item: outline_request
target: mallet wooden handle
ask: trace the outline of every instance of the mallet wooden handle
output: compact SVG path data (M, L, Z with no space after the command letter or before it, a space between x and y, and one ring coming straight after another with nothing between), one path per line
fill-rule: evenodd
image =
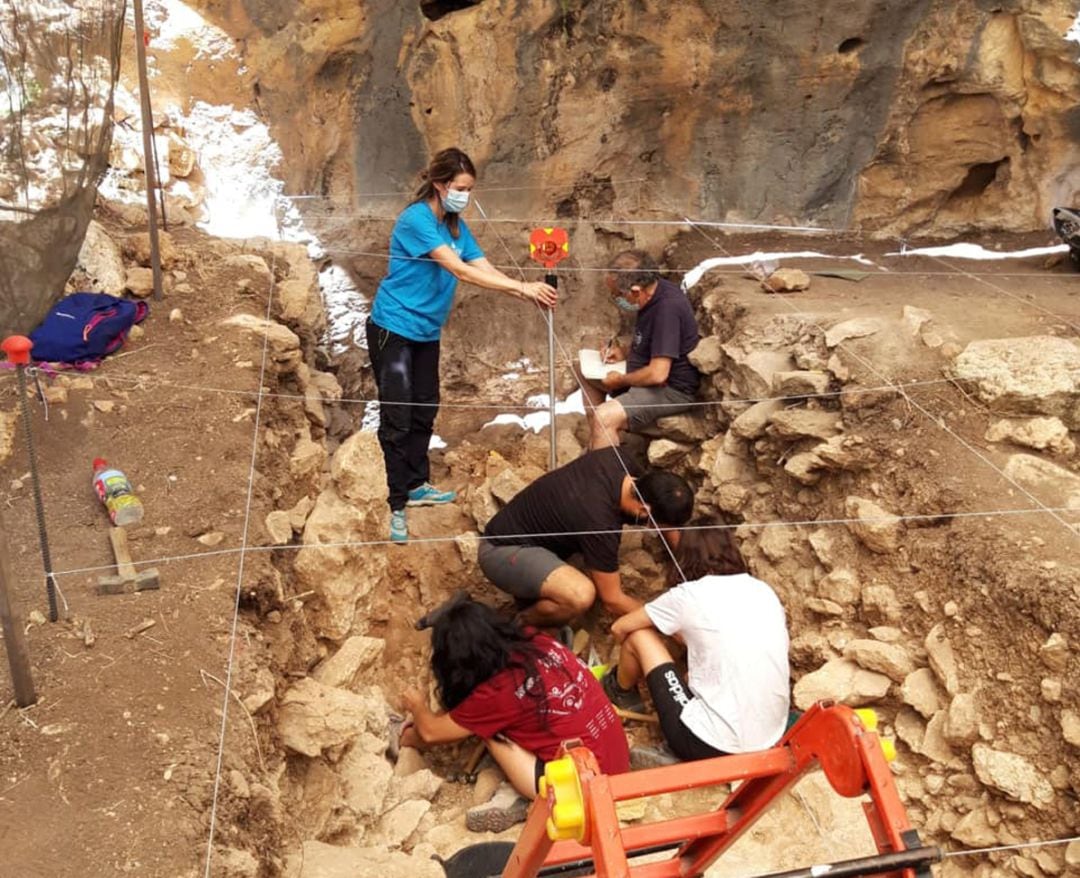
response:
M136 575L136 571L129 552L127 533L123 528L111 526L109 536L117 566L118 575L125 579L133 579Z

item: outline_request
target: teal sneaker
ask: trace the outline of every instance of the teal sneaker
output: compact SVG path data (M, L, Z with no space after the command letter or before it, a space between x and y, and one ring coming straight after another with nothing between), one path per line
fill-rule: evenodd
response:
M429 483L424 483L408 492L407 506L414 506L438 505L453 502L456 498L456 491L440 491Z
M405 510L394 510L391 512L390 535L391 541L395 543L404 543L408 541L408 534Z

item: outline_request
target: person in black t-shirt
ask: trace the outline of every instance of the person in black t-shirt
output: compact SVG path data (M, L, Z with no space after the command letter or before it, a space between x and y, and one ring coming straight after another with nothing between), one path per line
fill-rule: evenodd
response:
M690 486L676 474L655 470L642 475L631 463L623 464L616 449L609 448L587 453L568 464L546 474L521 491L486 526L478 557L482 571L496 586L527 606L520 615L522 623L545 626L562 624L589 610L598 595L607 610L617 617L638 608L641 603L623 592L619 575L618 552L622 528L625 523L647 523L651 517L660 528L681 526L690 518L694 497ZM569 556L581 552L585 573L566 563Z
M656 263L643 251L629 250L619 253L610 264L604 282L615 305L623 311L637 313L632 342L628 352L616 345L605 345L600 351L605 363L626 359L626 375L612 370L600 381L591 381L578 376L587 399L586 411L591 431L590 449L597 449L619 444L619 431L638 431L659 418L685 411L694 401L701 375L687 357L699 341L699 334L691 305L685 293L676 285L660 277ZM606 393L613 397L605 402Z

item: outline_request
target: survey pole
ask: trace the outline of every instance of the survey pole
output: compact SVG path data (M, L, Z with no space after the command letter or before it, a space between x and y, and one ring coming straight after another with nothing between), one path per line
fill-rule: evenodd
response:
M138 73L146 190L148 211L151 264L153 276L153 295L156 302L162 299L162 272L157 221L157 210L156 193L157 181L154 168L152 139L154 135L152 113L146 62L146 42L142 0L134 0L135 38Z
M565 229L556 227L536 229L530 234L530 258L542 264L546 268L545 282L554 287L558 287L558 278L554 271L556 265L569 254L569 239ZM554 326L554 309L548 308L547 314L549 374L550 452L549 469L554 470L557 465L556 410L557 403L555 370L556 366L556 350Z
M25 636L21 622L15 611L11 596L11 580L6 535L6 527L0 518L0 629L3 633L5 647L17 706L21 708L34 704L37 698L32 679L30 665Z

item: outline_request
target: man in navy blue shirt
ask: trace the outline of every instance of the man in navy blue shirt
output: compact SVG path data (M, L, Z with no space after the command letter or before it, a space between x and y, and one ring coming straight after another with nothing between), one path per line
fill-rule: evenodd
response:
M689 362L688 355L698 343L699 335L692 307L685 293L676 285L660 277L656 263L644 251L628 250L618 254L609 265L605 283L613 303L621 310L637 314L632 340L628 352L613 344L600 352L606 363L626 359L626 374L610 370L602 380L582 382L587 399L587 415L591 431L590 448L594 450L618 444L621 430L638 431L659 418L685 411L693 404L700 380L700 372Z

